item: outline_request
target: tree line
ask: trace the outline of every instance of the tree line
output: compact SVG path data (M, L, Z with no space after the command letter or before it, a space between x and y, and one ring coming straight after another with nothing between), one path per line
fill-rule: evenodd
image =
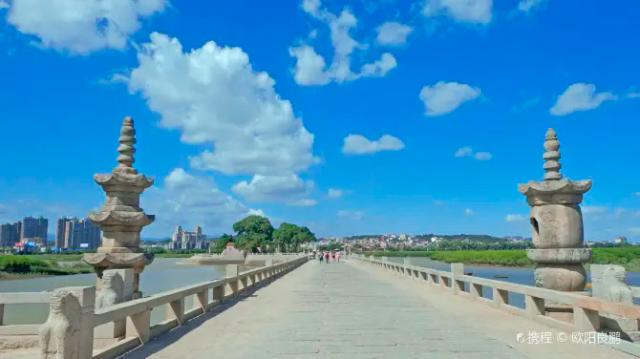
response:
M233 229L236 235L224 234L215 242L212 252L221 252L229 241L233 242L235 247L251 253L262 252L296 252L300 251L303 244L316 241L316 236L306 227L284 222L275 230L268 218L257 215L250 215L233 224Z

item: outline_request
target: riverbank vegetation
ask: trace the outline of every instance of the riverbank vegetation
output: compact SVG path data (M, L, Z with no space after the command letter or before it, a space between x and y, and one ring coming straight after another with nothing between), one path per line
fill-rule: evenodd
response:
M368 255L394 257L427 257L434 260L450 263L457 262L471 264L479 264L520 267L534 266L534 263L527 258L526 250L474 250L440 251L373 251L364 253ZM640 271L640 246L625 246L621 247L601 248L592 248L592 260L587 264L616 264L624 266L629 271Z
M0 255L0 279L5 279L22 278L26 276L61 275L88 273L93 271L92 267L80 261L80 255Z

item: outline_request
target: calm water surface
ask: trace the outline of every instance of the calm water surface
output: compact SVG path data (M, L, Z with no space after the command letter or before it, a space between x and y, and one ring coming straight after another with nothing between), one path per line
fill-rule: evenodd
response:
M185 264L185 259L179 258L156 258L150 266L146 267L141 276L141 290L145 296L198 283L221 278L225 267L213 266L201 266ZM43 277L27 279L0 281L0 292L30 292L49 291L59 287L72 286L90 286L95 285L96 275L93 273L76 275ZM32 324L45 322L48 312L48 304L18 304L16 305L5 305L4 324ZM156 323L164 319L165 309L160 307L153 310L152 315L152 322ZM193 298L188 298L185 304L186 308L192 308Z

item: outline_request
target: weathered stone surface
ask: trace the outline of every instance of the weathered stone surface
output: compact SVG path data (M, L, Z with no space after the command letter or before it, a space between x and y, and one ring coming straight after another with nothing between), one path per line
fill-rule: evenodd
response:
M590 260L592 252L590 248L549 248L547 249L528 249L527 252L528 258L537 263L546 263L550 264L555 263L562 263L566 264L573 263L582 263Z
M596 264L590 266L592 282L592 293L593 297L601 298L611 302L633 303L633 296L631 288L625 283L625 277L626 273L625 268L619 265L594 265Z
M541 264L537 265L534 273L536 286L554 290L569 291L580 291L584 290L586 283L586 272L582 264Z
M594 265L590 267L592 283L592 297L599 298L613 302L633 304L633 291L625 282L626 271L624 267L617 265ZM639 324L637 320L632 320L613 315L601 314L603 324L608 327L614 330L622 330L629 336L636 336L639 329Z
M590 259L591 253L589 249L584 248L584 234L582 214L579 206L585 193L591 188L591 181L573 181L563 178L560 172L560 145L554 130L549 128L545 137L544 168L545 172L544 181L519 185L519 191L526 196L528 202L531 207L530 218L532 229L532 239L535 249L528 251L528 257L537 263L535 273L536 285L544 288L567 291L583 291L586 283L586 273L581 263Z
M41 358L46 359L80 359L79 349L80 345L80 326L81 306L78 300L72 292L63 288L56 291L52 296L52 300L50 304L50 312L47 320L40 329L40 340Z
M143 227L153 222L155 216L146 214L139 205L141 193L153 184L153 179L146 177L133 168L136 138L133 120L128 117L123 120L119 141L117 165L110 174L97 174L94 178L106 193L106 202L100 210L89 215L90 220L102 229L102 242L96 253L89 253L84 255L83 260L95 268L98 277L102 277L104 270L111 269L134 268L133 284L134 292L134 297L140 297L139 284L139 275L153 259L153 255L144 253L140 246L140 233Z

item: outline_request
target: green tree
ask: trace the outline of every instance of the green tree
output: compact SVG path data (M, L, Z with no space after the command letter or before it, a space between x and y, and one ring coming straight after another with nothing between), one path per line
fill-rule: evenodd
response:
M215 253L220 253L225 249L226 245L229 241L233 242L233 238L231 235L227 234L223 234L221 237L216 240L211 244L212 246L211 251Z
M299 251L302 244L317 240L315 236L307 227L300 227L294 224L286 223L287 222L280 224L279 228L274 231L273 236L274 245L281 251L290 252L295 252Z
M252 252L254 252L259 246L265 248L272 242L272 237L274 229L269 220L264 217L256 215L250 215L239 221L234 224L233 228L236 233L236 247Z

